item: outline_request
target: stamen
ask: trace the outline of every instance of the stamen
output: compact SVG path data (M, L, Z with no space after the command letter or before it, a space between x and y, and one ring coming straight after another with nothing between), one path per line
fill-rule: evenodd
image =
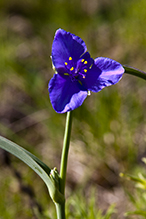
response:
M87 64L89 62L85 61L84 64Z
M87 69L84 69L85 74L87 71Z
M84 53L79 56L81 57L86 53L88 52L86 50Z
M85 79L85 75L83 75L83 79Z
M84 62L84 59L82 59L81 62Z
M67 61L66 63L65 61L65 65L68 65Z
M72 67L71 66L70 71L73 71L74 69L74 67Z
M82 83L79 79L78 81L82 86Z
M88 68L91 69L93 65L94 64L90 64L92 65Z
M69 57L69 60L72 60L72 57Z
M70 74L67 73L65 73L63 74L68 76Z

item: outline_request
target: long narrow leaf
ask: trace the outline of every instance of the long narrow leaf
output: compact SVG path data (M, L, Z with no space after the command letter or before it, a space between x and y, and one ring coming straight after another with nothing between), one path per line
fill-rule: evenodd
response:
M45 164L41 161L35 156L23 148L9 140L1 136L0 137L0 148L1 148L16 156L17 157L33 169L43 180L47 185L51 183L52 185L52 183L49 176L50 168Z
M50 173L51 169L44 163L40 160L34 155L29 152L23 148L11 141L1 136L0 137L0 148L1 148L12 154L21 160L25 163L30 167L40 176L47 186L51 197L54 202L59 203L63 202L64 201L64 197L59 191L56 187L54 181L51 180Z
M34 155L28 151L23 148L21 148L24 152L28 154L31 158L39 164L48 175L50 174L51 169L44 163L38 158Z
M132 215L140 215L146 217L146 211L141 210L137 210L137 211L130 212L126 212L125 215L125 216Z

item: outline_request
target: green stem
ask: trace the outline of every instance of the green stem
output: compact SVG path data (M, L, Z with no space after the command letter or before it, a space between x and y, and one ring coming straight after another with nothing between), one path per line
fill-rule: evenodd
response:
M68 155L70 139L71 134L72 118L72 111L68 112L67 113L66 123L65 130L64 139L62 153L60 168L60 191L65 197L65 189L66 175L67 167ZM65 200L62 204L56 203L57 219L65 219Z
M141 78L146 80L146 73L138 69L125 65L123 65L124 69L125 69L125 73L133 75Z
M61 204L57 203L55 204L56 208L57 215L57 219L65 219L65 202Z
M73 111L69 111L71 112L67 112L66 124L64 138L63 147L61 160L60 169L60 176L61 180L60 191L63 195L65 194L65 190L66 174L67 167L68 155L69 148L70 138L71 133L72 119L72 115Z

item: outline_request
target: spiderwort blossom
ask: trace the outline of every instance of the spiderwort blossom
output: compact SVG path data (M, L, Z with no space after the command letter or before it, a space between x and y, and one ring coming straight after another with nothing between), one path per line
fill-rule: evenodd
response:
M51 80L50 79L49 86L50 100L55 111L59 113L64 113L73 110L81 105L87 96L89 91L98 92L104 88L104 87L116 84L121 78L124 72L124 69L121 64L109 58L99 57L94 60L91 58L89 53L84 42L81 38L62 29L58 29L55 34L55 35L52 47L52 62L56 72Z

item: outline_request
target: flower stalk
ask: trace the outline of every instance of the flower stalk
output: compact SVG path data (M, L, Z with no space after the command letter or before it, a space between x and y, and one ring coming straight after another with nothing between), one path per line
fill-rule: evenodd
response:
M69 111L71 112L67 112L66 124L64 138L62 154L60 168L60 192L63 194L65 194L65 187L66 177L67 165L68 155L70 139L72 123L72 115L73 111Z
M130 74L134 76L136 76L142 78L142 79L146 80L146 73L145 72L135 68L127 65L123 65L124 69L125 69L125 73Z
M71 133L72 121L72 115L73 111L69 111L68 113L67 111L66 123L64 137L62 153L60 167L60 191L65 197L65 190L66 176L67 166L68 156L70 140ZM65 219L65 200L64 198L64 202L60 204L58 203L54 204L56 205L57 216L57 219Z

